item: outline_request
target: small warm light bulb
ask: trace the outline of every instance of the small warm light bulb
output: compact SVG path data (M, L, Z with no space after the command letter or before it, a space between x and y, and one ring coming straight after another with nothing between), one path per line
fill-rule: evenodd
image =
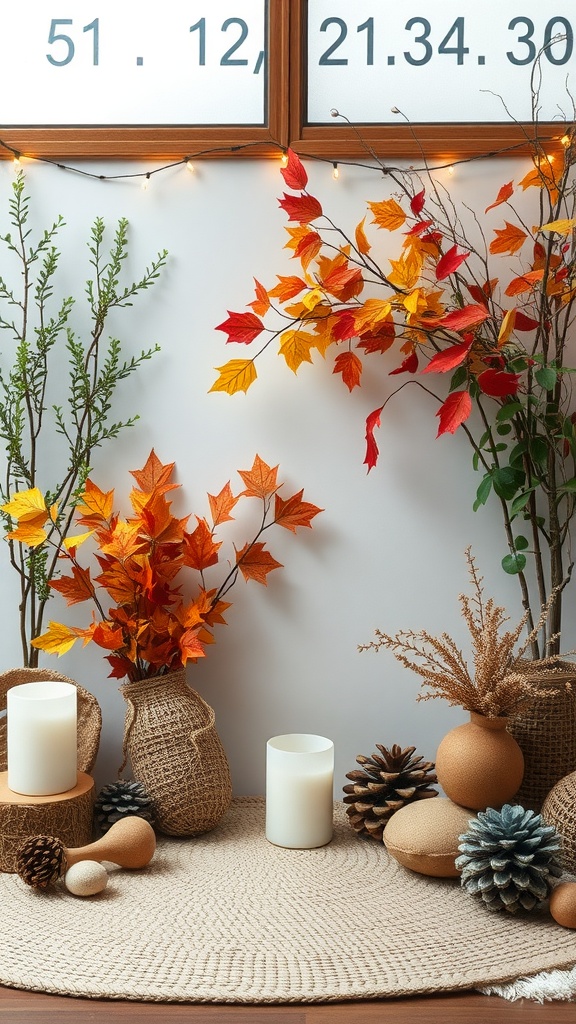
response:
M565 135L561 138L560 142L564 147L568 147L569 146L571 142L570 137L569 135Z
M150 182L150 173L147 173L144 178L142 184L142 190L145 191L149 188Z
M338 180L339 176L339 168L337 162L333 162L333 169L332 176L334 180Z
M286 152L283 152L282 156L281 157L281 166L285 168L286 166L287 168L288 160L288 156Z
M451 177L454 173L454 167L453 165L449 165L447 169L447 172Z
M19 154L14 154L13 163L13 167L14 173L18 173L21 169L22 166Z
M193 160L188 159L186 162L186 166L188 170L190 173L194 173L195 169L195 167L192 161Z

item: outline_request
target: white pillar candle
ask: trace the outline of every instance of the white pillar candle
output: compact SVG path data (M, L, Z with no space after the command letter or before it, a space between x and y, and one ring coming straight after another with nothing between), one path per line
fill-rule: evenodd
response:
M7 780L9 789L19 794L33 796L52 795L66 792L74 787L77 781L77 689L73 684L49 680L27 683L10 688L7 693Z
M333 832L333 790L334 746L331 740L320 736L305 734L288 734L271 738L267 744L266 781L266 838L273 844L287 848L308 849L322 846L330 842Z

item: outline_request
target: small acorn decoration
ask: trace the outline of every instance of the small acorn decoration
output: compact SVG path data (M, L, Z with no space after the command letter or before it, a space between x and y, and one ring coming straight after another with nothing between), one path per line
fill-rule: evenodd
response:
M345 774L352 783L343 787L346 810L350 824L357 833L381 841L388 819L400 808L413 801L438 796L438 790L432 787L437 781L433 762L425 761L422 756L416 755L414 745L403 749L396 743L390 749L376 743L378 752L369 757L359 754L355 760L363 767Z
M97 822L102 832L107 832L110 827L122 818L129 816L140 816L154 826L154 812L152 799L141 782L125 780L119 780L105 786L99 793L95 801L94 808Z
M461 872L461 885L469 893L480 898L488 909L498 911L505 910L512 913L534 910L550 895L553 880L562 874L562 869L555 855L560 847L560 838L554 827L545 825L541 816L518 805L505 804L500 810L489 808L478 813L476 818L471 820L468 831L460 836L459 855L454 863Z

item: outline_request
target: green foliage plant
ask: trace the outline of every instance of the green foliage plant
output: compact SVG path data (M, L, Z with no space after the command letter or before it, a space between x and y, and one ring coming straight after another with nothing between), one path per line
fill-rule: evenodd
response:
M128 221L120 218L111 243L107 243L105 222L98 216L92 224L87 244L90 270L84 291L88 312L84 322L72 323L77 301L73 296L58 297L60 252L57 240L65 221L60 217L34 239L29 222L30 200L22 171L13 181L8 214L10 229L0 235L6 255L0 281L0 434L6 454L0 472L1 514L6 535L10 564L19 579L19 622L23 664L29 668L38 664L38 652L30 643L41 633L45 606L51 594L49 582L60 573L58 560L73 517L75 504L88 476L93 450L115 439L139 417L110 421L112 406L117 387L160 349L157 344L134 355L124 355L122 341L106 334L110 313L131 307L138 296L155 284L167 259L167 251L160 251L137 281L124 281L124 265L128 255ZM44 543L31 547L18 539L18 530L14 530L14 501L21 512L23 502L28 504L28 523L45 503L50 510ZM68 367L67 398L60 404L50 400L62 395L65 359ZM16 268L15 286L8 282L8 265ZM49 471L56 479L46 480Z

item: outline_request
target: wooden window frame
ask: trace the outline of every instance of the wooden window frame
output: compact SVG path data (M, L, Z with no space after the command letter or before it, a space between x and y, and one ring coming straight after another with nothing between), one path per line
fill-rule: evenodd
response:
M301 155L330 160L367 158L371 152L383 159L435 158L449 161L482 155L521 155L529 152L537 135L540 142L546 140L552 150L558 148L561 131L556 123L524 124L481 123L453 124L359 124L354 127L335 121L333 125L310 125L306 124L307 64L307 22L308 0L269 0L269 48L266 126L130 127L0 127L0 157L9 158L15 153L39 159L109 159L180 160L188 156L207 158L249 158L277 156L279 150L290 146Z
M40 126L11 128L0 125L0 138L7 148L2 149L0 156L11 158L13 152L35 158L56 159L146 159L177 160L189 155L218 158L278 155L278 149L288 144L289 47L290 0L269 0L268 21L269 55L266 106L268 123L264 126L132 127L116 126L88 127L62 126L45 128Z
M354 127L335 121L332 126L306 124L307 90L307 0L292 0L290 47L290 118L289 131L291 147L302 156L311 155L326 159L368 158L371 151L384 160L391 158L434 157L448 161L481 155L522 155L530 152L535 139L550 141L551 150L560 148L560 137L564 134L557 123L540 122L536 129L534 124L496 123L438 124L359 124Z

